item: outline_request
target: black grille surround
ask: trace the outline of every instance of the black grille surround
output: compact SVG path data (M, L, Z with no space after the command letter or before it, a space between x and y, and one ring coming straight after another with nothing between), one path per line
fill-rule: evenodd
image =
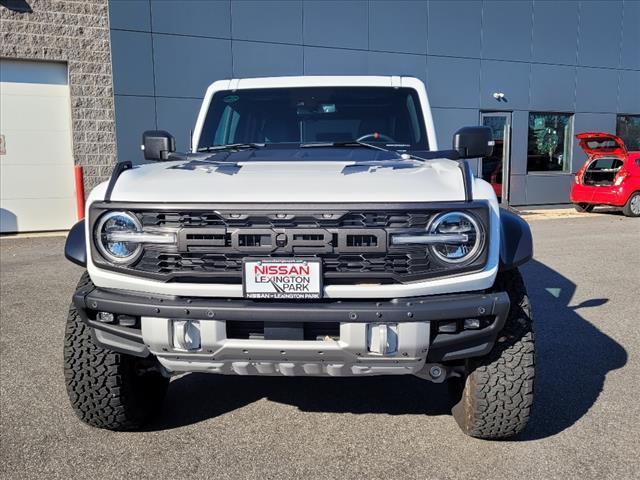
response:
M109 210L129 211L137 216L146 232L175 232L178 240L176 245L145 245L142 255L130 266L113 265L103 258L95 247L93 236L91 244L92 258L96 266L117 272L169 282L242 284L242 263L245 258L318 258L322 260L324 285L369 283L374 284L407 283L482 270L486 263L489 226L489 210L487 201L478 200L472 202L373 204L161 204L110 202L93 203L90 209L90 231L94 232L96 222L102 214ZM391 245L392 234L413 234L423 232L437 215L453 210L471 213L481 226L483 247L479 256L469 264L453 265L441 263L424 245Z

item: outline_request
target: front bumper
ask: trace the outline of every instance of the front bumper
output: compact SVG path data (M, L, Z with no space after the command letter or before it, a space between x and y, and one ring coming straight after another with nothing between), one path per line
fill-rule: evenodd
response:
M505 292L459 294L406 298L378 301L365 300L304 302L269 302L238 299L217 299L144 296L123 291L106 290L89 286L78 290L72 299L82 318L94 331L96 341L106 348L138 356L154 355L169 372L195 371L230 374L287 375L324 375L339 376L419 373L428 364L446 362L484 355L490 351L507 318L510 305L508 296ZM322 323L327 322L339 323L339 336L317 340L287 339L257 339L227 338L227 322L262 322L266 325L298 326L308 322ZM186 351L176 348L173 338L173 320L199 320L201 347L196 351ZM368 325L391 324L397 333L397 347L392 354L381 354L370 350ZM486 320L486 327L474 330L462 330L457 333L442 333L438 331L438 323L481 317ZM106 312L138 318L135 328L96 321L96 312Z

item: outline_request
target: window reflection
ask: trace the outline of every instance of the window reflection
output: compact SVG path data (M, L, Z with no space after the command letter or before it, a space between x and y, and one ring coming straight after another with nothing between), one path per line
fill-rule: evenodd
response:
M640 115L618 115L616 125L616 135L620 137L623 140L628 151L640 151Z
M572 126L572 115L557 113L539 113L531 112L529 116L527 172L570 172Z
M502 201L503 166L503 162L505 155L505 134L507 123L507 117L503 115L492 115L488 114L482 117L482 124L491 129L495 144L491 155L482 158L482 178L489 183L490 183L499 201Z

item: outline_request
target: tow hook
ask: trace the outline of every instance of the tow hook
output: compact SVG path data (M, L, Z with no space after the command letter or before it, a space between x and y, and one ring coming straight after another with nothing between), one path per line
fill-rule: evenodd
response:
M398 324L375 323L377 324L367 324L367 344L369 352L384 355L392 355L397 353L398 345Z
M414 374L415 376L431 381L435 383L441 383L445 381L448 377L453 376L458 376L457 372L441 364L427 363L422 369Z

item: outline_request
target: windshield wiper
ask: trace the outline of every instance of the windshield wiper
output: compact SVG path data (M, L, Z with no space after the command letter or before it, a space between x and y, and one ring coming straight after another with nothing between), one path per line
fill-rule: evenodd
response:
M337 142L312 142L299 144L301 148L308 148L321 147L319 148L335 147L339 148L344 147L360 147L372 149L396 154L396 155L400 156L397 151L388 149L382 147L359 141L356 140Z
M209 152L229 150L252 149L256 149L263 148L266 144L252 143L236 143L234 144L230 144L215 146L201 147L196 150L199 152Z
M459 160L460 156L456 150L441 150L424 152L420 157L410 152L405 152L401 153L395 150L388 149L378 146L355 140L350 141L338 142L313 142L300 144L300 148L323 147L360 147L374 149L386 152L393 153L398 157L404 160L408 160L411 159L425 162L432 159L436 159L445 158L455 160Z

